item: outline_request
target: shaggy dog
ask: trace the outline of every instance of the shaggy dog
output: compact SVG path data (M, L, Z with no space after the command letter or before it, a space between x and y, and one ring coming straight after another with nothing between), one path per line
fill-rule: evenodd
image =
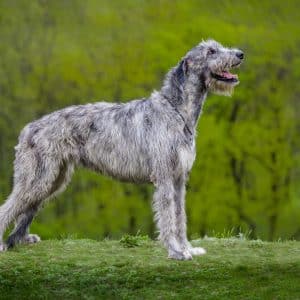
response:
M25 126L19 137L14 165L14 184L12 192L6 201L0 208L0 252L21 242L30 243L38 242L40 239L37 235L29 234L29 226L44 201L64 190L71 178L75 167L80 165L120 180L135 182L152 182L155 187L153 206L160 239L167 249L169 257L182 260L191 259L193 255L205 254L204 248L193 248L188 241L186 233L185 192L185 185L195 158L195 139L197 122L204 102L208 92L226 95L230 95L239 81L237 76L228 72L231 68L239 66L243 59L243 52L237 49L227 48L212 40L202 42L188 52L175 67L168 72L160 91L156 91L147 99L136 100L123 104L106 103L104 102L68 107L45 116ZM5 229L14 220L16 224L6 243L2 240Z

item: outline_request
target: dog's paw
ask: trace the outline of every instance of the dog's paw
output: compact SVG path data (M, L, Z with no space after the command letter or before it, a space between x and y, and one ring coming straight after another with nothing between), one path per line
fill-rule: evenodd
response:
M7 246L6 245L1 243L0 246L0 252L3 252L7 250Z
M24 243L31 244L40 242L41 240L39 236L35 234L29 234L27 235L26 235L24 239Z
M192 256L190 252L185 250L186 251L179 251L169 250L168 258L170 259L181 260L191 260L192 258Z
M194 256L198 256L203 255L207 253L205 249L200 247L192 247L188 249L191 255Z

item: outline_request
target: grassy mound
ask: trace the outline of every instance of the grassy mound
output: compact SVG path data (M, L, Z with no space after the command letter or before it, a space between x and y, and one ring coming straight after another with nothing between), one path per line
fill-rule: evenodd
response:
M0 253L0 299L142 299L296 299L300 298L300 242L277 242L273 243L235 239L208 239L192 241L194 245L200 245L208 249L208 254L204 256L195 258L191 261L175 261L167 259L166 251L156 242L147 240L144 236L136 241L128 236L120 242L116 241L72 240L54 240L44 241L37 245L20 246L14 250L4 253Z

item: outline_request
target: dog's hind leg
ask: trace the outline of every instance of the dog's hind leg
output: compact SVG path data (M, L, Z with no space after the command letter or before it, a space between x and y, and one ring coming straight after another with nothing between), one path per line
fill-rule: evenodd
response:
M22 192L18 185L19 184L15 184L13 191L4 204L0 208L0 251L4 251L7 247L3 242L3 235L6 229L12 221L16 220L20 215L27 211L29 205L36 206L35 202L30 203L30 198L26 197L26 191ZM30 219L29 224L34 216L30 213L31 217L28 218ZM20 225L17 231L20 234ZM12 244L10 240L10 247ZM23 224L25 220L23 220L22 223ZM28 219L27 221L24 223L28 223ZM22 225L22 229L25 227Z
M39 235L33 234L29 234L29 227L32 221L43 201L47 199L51 198L63 191L67 185L70 181L74 170L74 165L70 164L62 163L60 166L58 175L55 180L49 188L49 192L45 190L43 197L36 198L40 200L31 201L29 202L35 204L30 204L18 218L16 222L15 227L13 231L9 236L6 243L8 248L12 248L16 244L21 242L26 243L36 243L40 241ZM42 184L47 178L45 177L41 181Z
M13 191L4 204L0 208L0 251L13 247L16 243L23 242L35 242L39 241L39 237L35 235L29 235L29 231L28 228L39 208L44 200L57 194L62 191L69 181L73 172L74 168L73 164L68 164L62 161L47 158L43 160L39 159L34 161L34 158L29 167L16 160L16 164L15 173L16 173ZM16 224L15 228L7 240L7 246L3 242L3 235L8 225L16 219Z
M31 223L38 209L37 206L32 206L19 216L16 222L15 227L13 231L9 236L7 240L6 245L8 248L11 248L16 244L22 241L28 241L28 243L34 243L40 241L40 238L36 235L29 235L29 226Z

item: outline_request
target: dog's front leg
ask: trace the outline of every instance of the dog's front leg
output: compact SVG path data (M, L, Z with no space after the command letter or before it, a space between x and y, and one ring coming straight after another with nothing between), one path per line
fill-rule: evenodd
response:
M192 258L191 254L187 251L181 247L176 238L175 210L174 205L174 194L175 196L174 186L173 182L169 181L165 181L160 183L156 183L156 188L153 199L153 207L155 214L155 221L157 222L157 226L159 230L159 238L168 250L169 258L181 260L187 260Z
M193 247L188 241L187 237L186 220L185 203L185 199L186 187L185 188L186 181L184 177L180 177L175 183L174 193L175 192L174 198L175 200L175 219L176 217L175 224L176 228L175 232L177 240L182 248L189 252L190 254L194 256L198 255L202 255L206 253L206 249L199 247Z

